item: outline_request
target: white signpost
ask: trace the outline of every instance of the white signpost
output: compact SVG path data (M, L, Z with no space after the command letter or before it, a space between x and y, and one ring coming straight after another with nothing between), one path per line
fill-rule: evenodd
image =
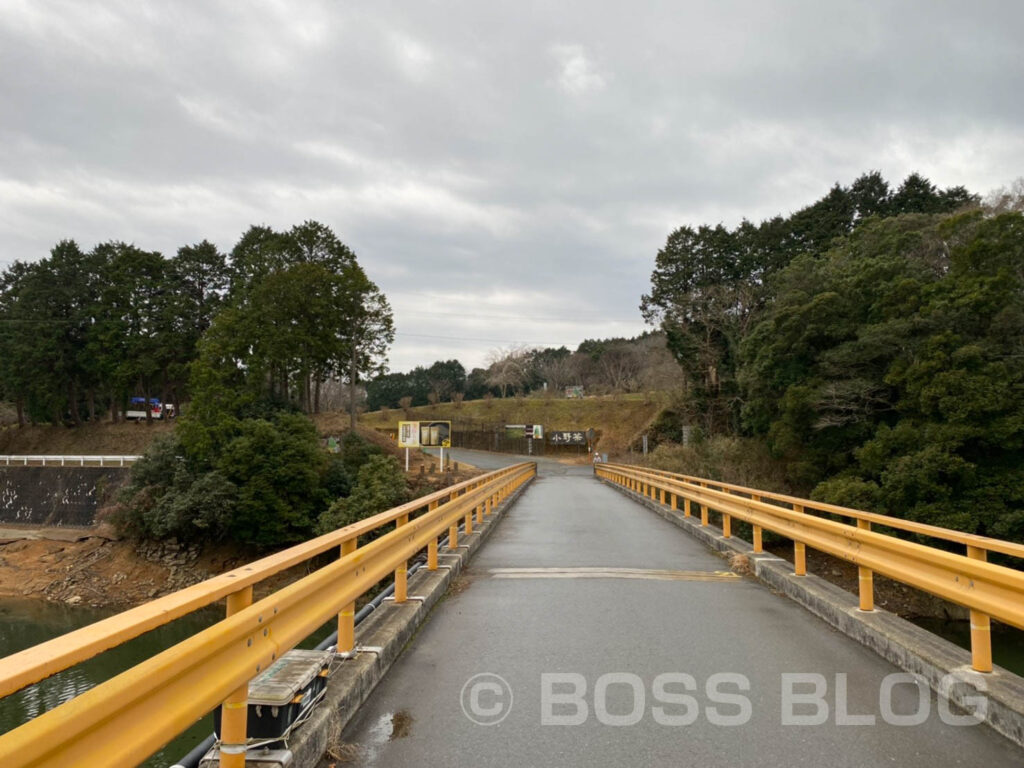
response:
M405 471L409 473L410 464L409 453L409 449L420 447L420 430L418 421L399 421L398 442L399 446L405 448Z

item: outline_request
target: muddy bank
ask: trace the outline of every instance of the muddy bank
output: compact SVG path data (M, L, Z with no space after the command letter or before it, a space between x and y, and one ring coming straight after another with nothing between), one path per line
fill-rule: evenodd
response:
M210 547L205 550L171 541L159 544L143 544L117 539L109 534L90 529L62 530L50 536L34 531L16 532L6 529L0 532L0 597L14 597L101 608L125 609L204 580L255 559L259 554L229 546ZM268 592L275 585L295 577L294 569L271 578L258 588L257 593ZM20 533L22 537L12 538L11 533ZM296 569L305 574L305 565Z

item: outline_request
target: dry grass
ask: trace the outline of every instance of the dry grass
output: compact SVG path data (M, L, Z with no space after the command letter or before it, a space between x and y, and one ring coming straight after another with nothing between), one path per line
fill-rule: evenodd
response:
M338 763L353 763L359 761L363 756L365 749L359 745L342 742L339 742L329 745L326 754L327 758Z
M730 568L734 573L742 576L753 575L753 569L750 560L746 555L738 554L734 554L729 558Z
M0 430L0 454L111 455L135 455L143 453L153 440L158 436L170 433L173 429L173 422L151 422L140 421L114 424L107 422L87 424L77 428L58 426L10 426Z
M502 424L542 424L547 431L585 429L592 428L599 432L601 450L614 454L624 453L665 405L666 396L661 393L591 397L573 400L553 397L500 398L413 407L408 409L408 420L451 420L455 429L482 429ZM406 416L392 410L361 414L360 425L376 430L396 428L399 418L405 420Z
M784 493L798 493L804 489L793 488L786 482L783 463L772 457L764 444L751 439L723 436L717 436L696 444L690 445L664 444L657 447L649 457L648 464L654 468L746 486Z

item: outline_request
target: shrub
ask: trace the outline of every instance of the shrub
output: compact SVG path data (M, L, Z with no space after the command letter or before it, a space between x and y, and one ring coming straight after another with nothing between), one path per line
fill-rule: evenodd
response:
M356 522L403 503L408 497L408 490L404 474L397 460L393 457L381 455L374 455L359 469L355 485L350 496L336 500L327 511L321 514L317 526L317 533L326 533Z

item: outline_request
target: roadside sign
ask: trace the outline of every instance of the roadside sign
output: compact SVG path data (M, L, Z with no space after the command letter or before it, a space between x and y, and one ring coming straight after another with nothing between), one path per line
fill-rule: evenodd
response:
M420 431L419 422L415 421L399 421L398 442L399 447L410 448L415 448L420 447Z
M419 446L433 446L446 448L451 447L451 421L422 421L417 423L419 424Z
M548 433L548 441L553 445L587 445L587 434L582 430L574 430L572 431L552 431Z

